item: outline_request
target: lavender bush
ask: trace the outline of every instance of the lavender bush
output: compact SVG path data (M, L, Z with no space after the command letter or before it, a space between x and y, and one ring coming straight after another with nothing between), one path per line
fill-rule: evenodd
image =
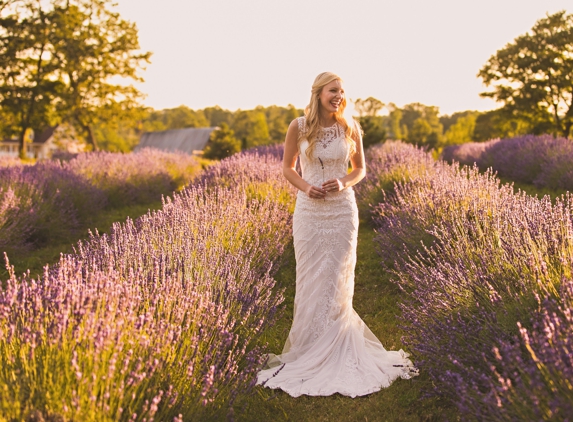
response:
M9 419L42 418L56 420L99 420L168 421L220 419L228 413L231 418L234 395L252 388L260 352L255 346L261 330L272 322L282 295L274 286L272 271L290 237L290 215L285 204L272 200L250 197L240 189L212 184L207 186L204 180L165 200L163 209L146 215L137 220L114 225L109 235L95 235L87 241L79 243L75 254L64 256L54 268L47 269L41 279L18 278L12 273L0 296L0 414ZM257 154L267 165L251 166L254 154L248 153L218 163L230 176L233 164L239 173L248 168L253 180L262 180L267 166L275 165L275 172L280 172L277 159ZM289 190L285 180L280 189Z
M570 400L571 391L566 389L555 391L548 387L559 378L566 379L568 361L562 357L571 355L573 346L565 341L573 328L566 318L560 318L563 323L561 344L543 342L542 315L537 302L539 296L559 305L567 302L559 292L563 278L571 278L573 258L573 201L569 195L552 204L549 198L537 199L522 193L514 194L511 186L501 186L491 172L480 174L477 168L451 166L437 162L434 168L405 182L396 183L394 193L373 209L380 255L393 255L396 280L404 293L402 309L406 325L406 341L419 357L419 365L435 380L436 392L450 398L468 418L483 420L552 420L547 415L558 415L558 404ZM528 330L538 333L536 346L544 348L546 371L534 359L523 342L511 353L499 354L504 346L520 344L519 334ZM504 369L516 367L510 360L519 350L524 371L529 371L545 381L546 388L539 388L535 377L520 377L518 372ZM512 407L508 383L524 384L517 394L525 394L522 403L531 403L525 410ZM541 412L535 409L536 397L541 397ZM522 419L522 413L531 417ZM427 238L419 236L425 231Z
M66 167L76 174L81 175L87 179L96 187L106 193L110 206L122 206L137 203L147 203L160 200L163 195L168 195L175 190L185 185L194 178L202 168L195 157L186 154L166 152L155 149L147 148L140 151L128 154L105 152L93 152L80 154L66 163Z
M250 199L264 200L269 199L287 205L290 211L294 212L294 205L293 198L295 194L295 189L285 179L282 174L282 161L283 145L272 145L254 148L230 157L207 169L196 178L195 182L207 186L223 186L245 192Z
M392 192L395 182L409 180L433 168L434 162L432 156L421 148L405 144L399 141L386 141L385 143L372 146L365 151L367 166L366 176L354 189L361 204L366 207L380 203L388 192Z
M471 142L462 144L446 146L442 151L441 158L446 161L451 163L455 161L460 164L471 166L481 163L481 159L485 151L490 147L500 142L500 139L494 139L486 142Z
M547 187L552 189L573 190L573 141L566 138L556 138L550 135L527 135L514 138L478 143L465 144L444 150L442 157L448 161L456 161L466 165L476 163L483 170L491 167L501 176L519 182L533 184L538 187Z
M98 189L94 187L83 177L74 173L58 162L44 161L31 166L21 165L0 168L0 251L16 251L44 244L49 241L55 241L68 237L80 228L80 223L86 220L90 214L101 210L105 204L105 195Z
M0 167L0 250L10 252L23 250L68 238L84 226L100 211L106 206L116 207L137 203L147 203L160 200L163 195L169 195L175 190L185 185L199 173L201 167L196 158L187 155L170 153L149 149L145 149L138 153L124 154L101 152L80 154L68 161L58 159L38 162L34 165L17 165Z

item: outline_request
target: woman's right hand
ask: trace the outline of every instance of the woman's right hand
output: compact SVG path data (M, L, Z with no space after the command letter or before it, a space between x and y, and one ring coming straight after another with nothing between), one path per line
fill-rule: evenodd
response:
M309 198L316 199L324 199L326 195L326 190L325 190L320 187L309 185L305 191L305 192Z

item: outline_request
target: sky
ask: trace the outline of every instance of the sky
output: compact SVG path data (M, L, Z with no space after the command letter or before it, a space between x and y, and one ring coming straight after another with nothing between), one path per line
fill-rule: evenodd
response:
M486 88L476 75L489 58L508 43L530 30L537 20L561 10L573 13L573 0L246 0L118 0L117 10L123 18L136 23L139 33L141 50L152 52L151 62L141 74L146 82L136 85L146 96L143 104L157 109L170 108L185 105L195 110L216 105L230 110L251 109L259 105L293 105L303 109L310 97L310 87L317 74L330 70L342 77L347 97L351 100L373 96L385 103L392 102L400 107L415 102L439 107L441 115L466 110L492 110L500 105L479 96Z

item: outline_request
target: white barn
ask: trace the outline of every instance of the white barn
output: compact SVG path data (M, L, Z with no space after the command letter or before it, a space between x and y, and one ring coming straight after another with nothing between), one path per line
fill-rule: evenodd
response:
M33 142L29 142L26 146L27 158L45 159L50 158L54 151L65 151L75 153L84 151L85 147L84 143L76 140L73 136L70 138L69 129L65 125L61 125L47 128L38 135L34 135ZM18 157L19 139L5 139L0 141L0 156Z

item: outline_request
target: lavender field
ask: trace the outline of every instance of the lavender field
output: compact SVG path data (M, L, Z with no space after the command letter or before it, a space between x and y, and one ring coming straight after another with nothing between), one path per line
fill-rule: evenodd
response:
M77 244L76 253L64 256L38 279L11 274L0 294L0 415L8 420L29 420L41 417L47 420L186 420L225 419L238 392L247 392L253 385L253 372L259 363L262 351L256 342L263 329L272 323L282 297L272 277L285 245L290 241L290 215L287 204L292 202L292 190L281 177L278 153L272 149L245 153L218 164L181 192L166 200L162 209L132 221L117 223L108 235L94 235L88 240Z
M471 166L475 163L483 171L491 168L500 176L515 181L552 189L573 191L573 142L566 138L556 138L550 135L527 135L508 139L496 139L485 142L476 142L446 147L443 152L443 158L450 162L455 161L459 163Z
M96 214L106 209L161 200L162 195L167 195L189 183L201 170L201 164L196 158L181 154L167 153L157 150L148 149L137 153L123 154L100 152L75 155L66 160L57 159L39 162L33 165L22 165L19 161L3 159L0 163L0 250L19 253L69 238L87 226Z
M0 290L0 415L7 420L124 420L128 421L233 420L236 400L253 392L254 374L265 349L265 337L281 312L284 286L277 285L274 276L291 241L291 220L295 191L281 176L281 146L241 152L199 173L197 164L174 160L171 181L190 173L194 178L186 188L164 199L162 209L115 225L107 235L95 233L38 278L11 273ZM396 317L404 335L403 341L423 375L396 388L422 389L421 395L441 398L457 408L460 420L569 420L573 410L573 222L573 197L568 194L556 200L533 197L503 185L492 172L434 161L429 152L398 142L387 142L367 150L368 176L356 187L361 213L373 223L375 245L380 257L371 270L381 278L391 273L401 312ZM110 197L124 197L131 180L134 185L130 201L137 201L162 184L161 177L150 176L148 185L133 182L146 175L132 176L141 166L124 162L114 167L114 158L103 154L99 157L77 157L69 161L0 169L0 179L2 192L14 192L2 204L46 202L49 212L60 213L50 221L76 221L87 211L107 206ZM0 209L0 225L19 224L38 237L37 226L4 215ZM110 173L99 173L96 159L102 159ZM51 175L34 184L32 172ZM280 406L275 409L278 420L289 418ZM240 420L255 420L256 412L247 417L242 412ZM412 418L425 416L410 408Z
M573 198L569 193L552 203L549 197L538 199L500 183L490 172L479 173L477 168L454 166L425 159L421 151L409 146L390 144L369 151L371 162L385 163L395 161L400 174L408 167L406 177L389 190L380 204L370 207L377 232L376 242L385 266L393 272L395 281L403 292L402 312L407 346L416 354L422 372L427 372L434 381L435 388L425 393L447 397L456 404L464 420L570 420L573 410L573 321L571 312L573 285ZM393 170L380 165L381 177L368 182L364 188L382 183ZM406 164L396 156L409 157Z

